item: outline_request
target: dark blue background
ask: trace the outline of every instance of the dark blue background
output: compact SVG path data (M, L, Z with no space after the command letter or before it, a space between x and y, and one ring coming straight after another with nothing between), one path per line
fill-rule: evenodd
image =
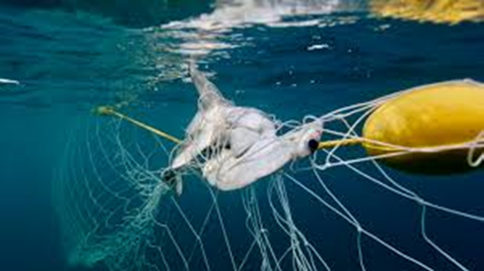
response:
M178 45L176 40L150 38L154 33L113 24L102 18L83 13L72 14L57 11L0 7L0 77L21 80L21 86L0 85L0 116L2 120L0 135L0 270L66 270L58 223L51 198L51 184L69 132L79 119L88 117L92 108L101 104L112 104L131 96L137 97L137 110L147 121L180 135L194 112L196 99L192 87L178 79L153 83L152 78L175 63L158 65L157 61L168 56L169 52L153 49ZM333 17L356 16L357 23L331 27L270 28L262 26L234 30L226 34L225 41L237 44L236 35L242 35L251 45L228 50L229 58L222 57L216 52L208 56L201 68L216 72L215 80L226 96L240 104L258 107L283 119L300 119L307 114L321 114L346 105L364 101L416 85L452 79L469 78L484 81L484 34L481 24L464 23L454 26L423 24L390 20L366 19L366 14L338 14ZM350 174L344 169L334 169L323 174L335 191L350 206L358 206L358 217L386 237L405 236L399 243L417 255L426 255L429 248L411 241L418 233L418 208ZM335 260L334 270L352 270L357 267L353 231L344 223L303 195L297 198L298 188L288 184L294 193L293 206L307 211L296 215L316 241L320 233L325 237L320 242L325 255ZM395 174L429 199L463 210L484 214L482 172L476 172L469 175L432 178ZM473 270L484 270L483 250L484 225L429 211L429 229ZM386 270L395 260L368 240L363 240L369 259L368 270ZM441 270L455 270L444 261L436 259L431 265ZM310 51L306 49L313 44L328 44L328 49ZM402 263L402 270L412 270L406 264ZM390 27L384 31L378 30L382 25ZM173 117L166 118L166 112L172 112Z

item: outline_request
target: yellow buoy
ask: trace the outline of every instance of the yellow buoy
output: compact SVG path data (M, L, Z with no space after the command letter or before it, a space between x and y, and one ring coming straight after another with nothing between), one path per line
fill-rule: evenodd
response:
M363 128L363 145L370 156L401 154L381 159L383 162L391 166L409 171L424 173L450 173L470 169L467 159L469 148L454 149L453 146L461 146L474 141L484 129L484 85L470 80L447 82L420 87L401 94L385 103L374 111L367 120ZM372 143L373 141L403 147L403 149ZM410 147L413 151L403 150Z
M426 21L438 23L446 23L455 24L464 21L471 21L480 22L484 20L484 2L480 0L370 0L369 4L371 12L379 16L421 21Z

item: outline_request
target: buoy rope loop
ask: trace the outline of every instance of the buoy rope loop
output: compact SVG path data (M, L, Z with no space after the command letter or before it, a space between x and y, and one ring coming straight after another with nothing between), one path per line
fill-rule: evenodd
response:
M467 157L468 164L473 167L477 167L481 165L484 160L484 152L482 152L476 157L478 158L474 160L475 152L479 150L482 150L482 143L484 143L484 131L481 131L476 138L476 140L472 141L469 145L469 149Z

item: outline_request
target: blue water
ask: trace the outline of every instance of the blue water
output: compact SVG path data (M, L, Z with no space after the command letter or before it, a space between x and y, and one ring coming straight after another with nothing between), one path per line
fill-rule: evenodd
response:
M180 136L195 111L196 98L192 85L186 82L186 62L189 57L178 50L187 40L178 34L197 32L193 29L172 31L158 26L171 20L193 17L209 8L201 6L174 17L140 19L146 14L141 11L136 23L131 21L132 16L112 15L96 8L72 12L65 8L52 8L0 4L0 78L19 80L21 85L0 85L0 114L2 121L0 139L0 270L78 270L68 265L62 243L58 214L54 210L51 188L55 173L62 161L66 143L79 122L96 117L91 112L96 106L130 101L125 110L156 126ZM308 114L322 114L347 105L368 100L413 86L452 79L470 78L484 82L484 33L482 24L467 23L451 26L369 18L364 11L346 12L324 15L308 15L293 20L318 20L322 22L347 22L333 25L271 27L264 24L235 28L219 33L215 40L231 47L213 50L199 58L201 69L215 74L211 78L227 97L242 105L253 106L276 115L281 119L299 119ZM391 240L393 234L407 234L409 224L418 223L418 208L401 205L381 206L393 197L380 189L356 180L341 168L323 174L338 194L352 206L360 206L359 217ZM334 270L358 270L353 238L349 226L317 208L310 199L293 196L294 209L301 205L307 213L298 214L299 221L313 233L326 232L325 239L319 242L326 255L334 261ZM410 186L431 199L465 211L484 214L482 172L475 172L469 175L432 178L403 175ZM429 213L434 220L428 225L436 237L472 270L484 270L483 246L484 228L482 223L453 218L437 213ZM368 270L389 270L396 259L367 240ZM444 261L431 257L429 262L439 270L458 270ZM421 244L414 247L413 254L424 258L429 249ZM419 270L402 262L398 270ZM418 234L418 228L410 228L409 238ZM314 219L315 214L322 214L324 219ZM412 249L411 241L401 246ZM96 266L95 270L103 270L103 266Z

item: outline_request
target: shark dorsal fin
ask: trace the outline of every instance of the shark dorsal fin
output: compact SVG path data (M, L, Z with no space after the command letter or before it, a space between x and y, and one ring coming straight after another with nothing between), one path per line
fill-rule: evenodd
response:
M218 89L213 83L209 81L203 73L198 70L195 63L191 62L190 65L190 75L193 82L199 94L199 105L201 110L206 110L214 106L226 104L230 104L230 102L224 98Z

